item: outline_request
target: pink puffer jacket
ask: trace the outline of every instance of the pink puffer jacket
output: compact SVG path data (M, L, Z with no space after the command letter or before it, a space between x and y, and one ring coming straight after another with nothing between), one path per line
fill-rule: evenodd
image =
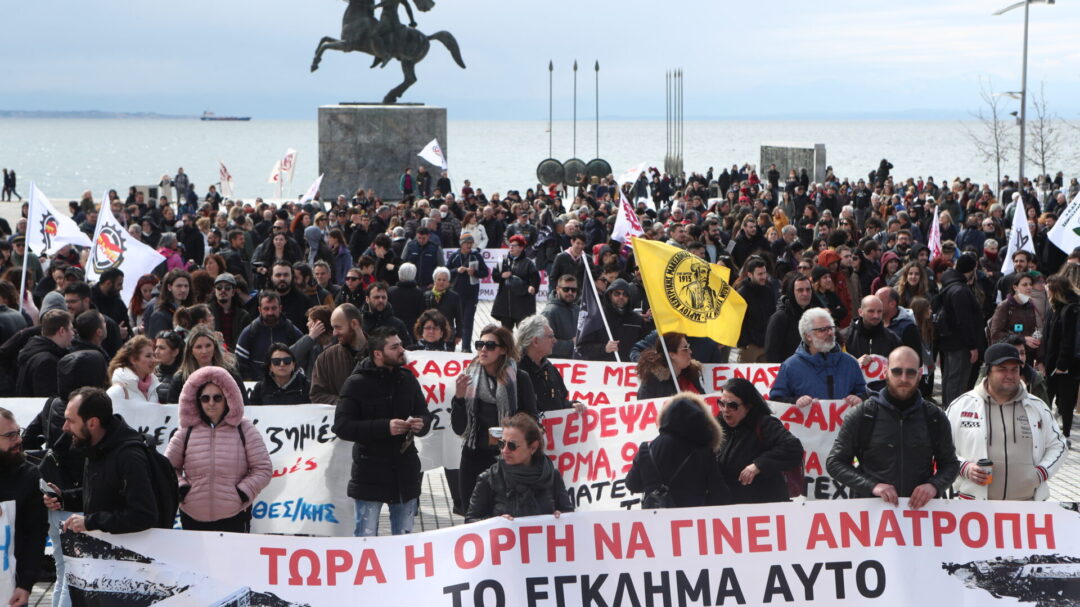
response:
M227 371L218 367L204 367L193 373L183 387L179 400L179 428L170 441L165 453L177 472L182 493L186 491L179 508L189 516L199 521L208 522L232 517L249 507L258 495L270 482L272 475L271 460L261 435L251 422L243 418L244 410L240 389ZM210 426L197 400L197 391L207 383L215 383L224 393L228 411L217 426ZM241 431L245 435L242 443L240 435Z

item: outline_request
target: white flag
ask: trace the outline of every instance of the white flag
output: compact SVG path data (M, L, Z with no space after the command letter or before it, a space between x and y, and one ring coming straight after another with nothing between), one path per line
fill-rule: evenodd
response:
M31 183L29 198L26 243L29 249L39 254L50 255L54 254L66 245L74 245L90 247L92 243L89 237L79 229L73 219L56 211L52 204L35 183Z
M1048 237L1052 243L1067 254L1071 253L1076 247L1080 247L1080 193L1078 193L1063 211L1053 227L1049 232Z
M935 206L933 219L929 236L928 243L930 251L930 259L932 260L942 255L942 251L939 218L939 208Z
M283 174L283 181L286 177L291 184L293 178L296 162L297 154L296 150L289 148L280 162L280 169Z
M612 240L616 240L625 243L629 241L632 236L640 236L644 234L641 224L632 207L628 199L624 195L621 199L619 212L611 236Z
M616 183L621 186L626 183L630 183L632 184L636 183L642 173L646 170L648 163L646 162L642 162L637 165L628 169L628 170L619 176Z
M440 166L444 170L448 170L448 164L445 156L436 138L427 144L417 155L434 165Z
M133 238L114 217L106 193L99 213L91 250L86 264L85 273L87 282L95 282L103 272L112 268L119 268L124 274L124 284L121 294L122 301L130 301L135 292L138 280L144 275L152 272L166 258L149 246Z
M313 182L307 191L300 200L298 204L302 206L305 202L314 200L318 194L324 174L320 174L318 178Z
M281 173L281 162L279 159L275 164L273 168L267 183L276 184L280 184L282 176Z
M229 172L223 163L219 161L220 194L225 198L232 199L234 191L234 186L231 174Z
M1020 250L1028 251L1034 258L1035 252L1027 218L1023 204L1018 204L1013 215L1012 226L1008 235L1009 241L1005 259L1002 264L1002 275L1007 276L1014 271L1013 255Z

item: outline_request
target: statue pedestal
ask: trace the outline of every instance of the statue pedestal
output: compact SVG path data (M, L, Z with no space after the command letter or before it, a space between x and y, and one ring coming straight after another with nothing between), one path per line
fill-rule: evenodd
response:
M318 113L319 172L325 175L321 187L321 198L332 199L343 193L348 199L359 189L371 188L385 200L400 200L399 179L406 168L412 168L414 177L421 162L433 175L433 183L442 170L427 164L417 155L433 138L437 138L444 152L448 149L447 132L447 113L445 108L416 105L357 104L320 106Z

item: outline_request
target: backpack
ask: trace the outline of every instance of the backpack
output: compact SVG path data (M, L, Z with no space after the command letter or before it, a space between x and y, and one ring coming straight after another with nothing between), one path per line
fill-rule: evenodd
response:
M677 506L670 492L669 484L676 478L690 459L695 455L696 451L686 456L672 475L666 482L662 480L660 471L649 450L648 455L654 477L658 482L650 483L650 487L645 489L641 502L643 510L676 508ZM647 443L641 447L648 450L649 443Z
M801 458L799 464L787 469L781 470L781 474L785 481L788 492L788 498L794 498L804 496L805 492L806 482ZM764 440L761 428L760 420L755 429L755 433L757 438L760 443L764 444ZM830 375L829 380L833 379Z
M157 515L154 528L173 529L180 501L178 480L176 472L171 463L165 456L156 449L153 439L143 435L143 446L146 451L150 466L150 478L157 506Z
M952 324L947 313L948 307L945 300L946 293L954 286L952 284L941 291L934 299L931 306L932 312L931 320L932 320L935 340L949 337L952 333Z

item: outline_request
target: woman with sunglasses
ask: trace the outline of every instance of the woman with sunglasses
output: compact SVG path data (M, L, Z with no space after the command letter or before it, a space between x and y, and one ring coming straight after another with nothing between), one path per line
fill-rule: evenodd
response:
M526 413L519 413L501 420L501 437L496 444L501 458L479 475L472 493L465 519L467 523L499 516L512 520L516 517L553 514L557 519L562 512L571 512L575 509L569 498L561 475L543 451L544 439L543 431L535 419Z
M671 396L679 392L689 392L697 394L705 394L701 379L702 364L692 358L691 348L684 333L664 333L664 344L657 340L655 347L643 351L638 360L637 372L640 386L637 395L639 400ZM677 378L678 390L672 378L664 352L665 345Z
M719 421L724 437L717 456L721 474L731 492L733 504L776 502L789 501L788 485L783 472L801 465L803 450L801 442L788 431L779 419L775 417L753 383L743 378L732 378L725 383L720 399Z
M537 414L534 389L528 374L517 367L518 353L512 334L508 329L493 324L482 328L480 339L474 343L477 355L456 381L451 411L451 423L454 433L462 437L462 449L460 467L459 495L463 504L470 502L478 475L493 465L499 453L495 438L489 435L489 429L497 427L502 419L523 412L535 418Z
M250 405L292 405L309 403L309 383L304 371L297 365L296 358L289 346L276 341L269 348L264 377L251 390Z
M634 493L654 492L660 485L666 486L674 507L689 507L711 505L723 505L732 503L731 492L721 475L715 456L725 438L710 408L700 396L683 391L666 402L659 416L659 432L656 438L640 446L626 479L627 488Z
M157 362L154 353L154 342L145 336L135 336L124 344L112 359L108 369L108 375L113 383L106 393L113 399L159 404L158 388L161 383L154 372Z
M179 480L181 497L180 510L181 525L186 530L220 531L246 533L250 531L251 507L258 495L270 482L272 474L271 460L261 434L250 421L244 418L244 405L241 390L227 370L214 366L206 366L192 373L185 384L180 397L178 429L171 439L165 453L175 469Z

